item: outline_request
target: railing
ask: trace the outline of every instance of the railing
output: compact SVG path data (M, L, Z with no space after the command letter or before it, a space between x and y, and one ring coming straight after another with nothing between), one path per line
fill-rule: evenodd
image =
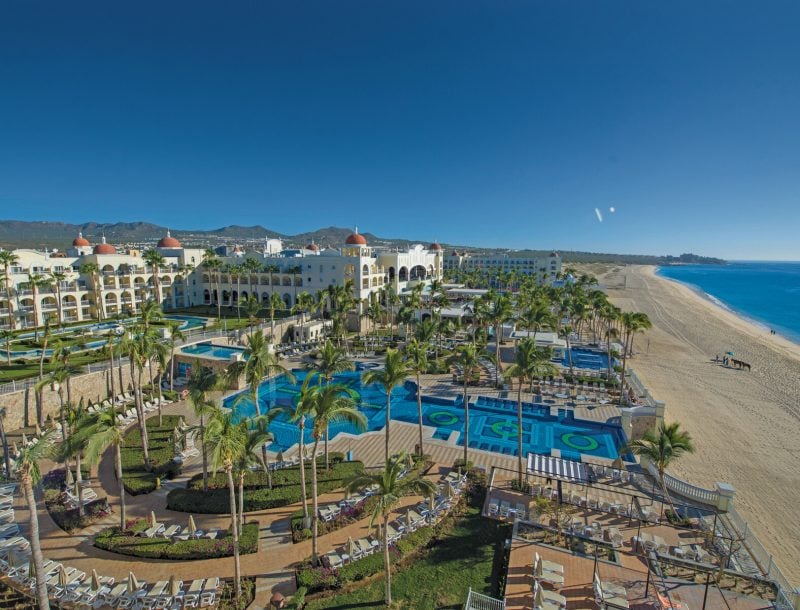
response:
M719 493L715 490L711 490L690 484L667 473L664 474L664 482L668 490L689 499L708 505L716 507L718 503ZM658 479L658 470L652 463L648 463L647 470L655 479Z

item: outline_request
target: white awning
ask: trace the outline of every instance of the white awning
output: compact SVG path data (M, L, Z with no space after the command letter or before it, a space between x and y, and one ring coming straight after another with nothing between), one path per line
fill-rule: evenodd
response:
M532 473L569 481L576 481L587 482L587 477L585 466L580 462L572 461L534 453L528 453L528 471Z

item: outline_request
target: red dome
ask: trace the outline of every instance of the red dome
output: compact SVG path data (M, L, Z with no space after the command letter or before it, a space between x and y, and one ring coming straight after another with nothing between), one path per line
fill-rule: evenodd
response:
M111 245L106 243L105 237L103 237L102 242L94 247L93 252L95 254L107 255L110 254L116 254L116 248Z
M365 238L361 235L356 232L347 237L345 241L346 245L361 245L366 246L367 242Z
M162 248L181 248L180 242L176 238L172 238L168 229L166 236L159 240L157 247Z
M439 243L435 242L430 245L429 250L434 251L441 251L443 250L442 246Z
M73 247L87 247L91 245L89 241L83 237L81 232L79 232L77 237L72 242Z
M309 244L304 248L307 250L317 252L319 251L319 246L313 243Z

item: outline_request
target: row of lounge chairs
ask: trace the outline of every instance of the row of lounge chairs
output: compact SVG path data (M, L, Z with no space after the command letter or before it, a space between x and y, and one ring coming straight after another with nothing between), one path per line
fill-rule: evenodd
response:
M533 573L533 584L534 610L559 610L565 608L567 601L565 597L554 591L546 589L543 585L546 584L560 587L564 585L565 580L564 575L564 568L562 564L543 559L538 553L534 553L533 564L534 568Z

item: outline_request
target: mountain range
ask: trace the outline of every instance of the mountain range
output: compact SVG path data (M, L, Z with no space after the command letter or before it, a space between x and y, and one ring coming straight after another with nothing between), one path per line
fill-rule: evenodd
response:
M153 245L165 234L169 228L146 222L110 223L89 222L81 224L41 221L0 220L0 247L8 249L19 248L51 248L66 249L80 231L91 243L99 243L104 235L111 244L126 244ZM171 235L181 241L184 246L204 247L238 243L253 245L267 238L279 238L289 247L302 247L312 242L324 247L328 246L339 247L353 229L332 226L294 235L282 234L259 225L247 226L230 225L212 230L191 230L170 228ZM693 263L722 264L724 260L689 254L657 256L649 255L598 253L575 251L560 251L563 262L597 262L643 264L682 264ZM511 251L500 249L476 248L464 245L442 244L446 250L454 249L496 253L512 256L546 256L550 251L534 250ZM371 233L363 233L369 244L377 246L404 248L416 242L408 239L379 237Z

